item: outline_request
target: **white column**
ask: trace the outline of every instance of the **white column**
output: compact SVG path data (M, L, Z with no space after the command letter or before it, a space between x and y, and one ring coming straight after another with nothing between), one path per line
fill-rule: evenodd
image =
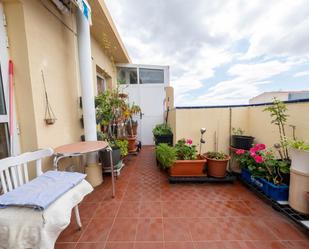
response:
M80 78L82 94L83 117L84 125L85 141L97 141L96 120L94 100L94 92L92 72L91 44L90 37L90 28L89 23L87 19L82 12L78 8L77 13L77 34L78 44L79 60ZM95 157L91 156L87 159L87 163L94 163Z

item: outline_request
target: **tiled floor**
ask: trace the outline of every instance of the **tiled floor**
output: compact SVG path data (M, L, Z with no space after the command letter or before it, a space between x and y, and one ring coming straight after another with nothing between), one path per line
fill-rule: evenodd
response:
M288 249L309 248L309 240L302 232L285 218L261 201L253 194L239 183L222 185L200 185L170 185L165 174L156 167L153 147L144 147L141 153L136 157L130 157L117 182L117 195L115 199L111 199L111 186L109 177L105 177L105 182L84 200L80 206L81 217L83 222L83 231L78 231L74 218L69 227L60 235L55 249L235 249Z

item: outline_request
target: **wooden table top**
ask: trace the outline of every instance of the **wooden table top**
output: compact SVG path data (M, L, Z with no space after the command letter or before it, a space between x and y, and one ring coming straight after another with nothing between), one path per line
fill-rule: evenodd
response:
M86 141L84 142L80 142L64 145L58 147L54 149L54 153L57 154L84 154L99 151L105 149L109 146L108 142L104 141Z

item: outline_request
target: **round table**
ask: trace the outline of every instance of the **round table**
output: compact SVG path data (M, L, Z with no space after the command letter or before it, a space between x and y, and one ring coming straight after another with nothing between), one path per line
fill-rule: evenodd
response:
M112 149L109 145L108 142L102 141L85 141L83 142L79 142L60 146L54 149L54 158L53 162L55 170L58 170L58 162L62 159L64 158L79 157L89 153L97 152L99 151L106 150L110 152L111 167L112 187L112 195L114 198L115 194L114 169L114 168L112 156Z

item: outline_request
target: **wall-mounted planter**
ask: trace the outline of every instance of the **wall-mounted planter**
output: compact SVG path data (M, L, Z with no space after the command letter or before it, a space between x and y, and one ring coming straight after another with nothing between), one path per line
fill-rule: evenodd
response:
M169 170L169 175L172 176L186 177L187 176L206 176L206 174L204 172L205 165L207 160L201 157L200 156L198 160L177 160Z
M254 141L254 137L250 136L234 135L232 135L231 140L231 146L235 148L240 149L249 150L252 146Z
M165 143L169 145L169 146L173 146L173 134L167 134L165 135L154 135L155 146L156 145L157 145L161 143Z

